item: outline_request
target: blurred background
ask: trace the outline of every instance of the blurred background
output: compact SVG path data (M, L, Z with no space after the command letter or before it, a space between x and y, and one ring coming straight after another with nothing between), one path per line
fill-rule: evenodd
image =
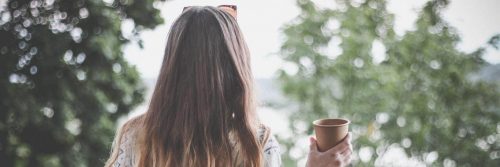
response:
M194 0L0 0L0 166L102 166L108 156L116 128L130 118L145 112L160 68L169 27L181 13L183 6L233 4L238 5L238 21L252 54L252 66L257 88L259 118L271 128L281 144L284 166L304 166L308 148L308 136L313 135L311 122L319 118L338 117L351 119L354 149L353 166L500 166L500 37L500 1L496 0L311 0L276 0L265 2L252 1Z

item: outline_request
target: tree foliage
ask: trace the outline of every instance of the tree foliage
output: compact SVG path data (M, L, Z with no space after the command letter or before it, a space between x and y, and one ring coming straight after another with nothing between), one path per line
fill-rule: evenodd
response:
M140 82L137 70L125 61L121 49L123 45L132 40L137 41L137 33L145 29L152 28L163 22L157 9L153 7L154 0L119 0L114 1L90 0L10 0L0 5L0 166L102 166L108 155L118 117L129 112L142 101L144 88ZM121 28L122 21L126 19L135 22L131 36L125 36Z
M327 117L344 117L352 120L351 129L355 137L354 143L356 154L362 149L371 151L370 158L362 161L357 157L356 166L364 166L383 165L379 159L390 149L401 148L411 157L432 166L500 166L500 91L497 84L471 79L478 70L488 64L481 59L486 49L480 47L475 52L465 53L457 49L457 44L460 40L455 29L443 20L440 13L448 4L448 0L435 0L427 2L423 7L415 24L415 29L407 32L401 36L394 33L393 15L387 12L385 0L367 0L361 1L337 0L335 8L320 8L310 1L297 0L302 13L284 27L286 39L282 47L282 57L291 66L297 67L297 73L283 68L279 77L284 93L299 105L292 113L290 123L296 135L313 133L311 122L316 119ZM295 146L293 138L284 142L290 151ZM495 47L498 36L491 38L489 43ZM299 124L305 124L307 128L300 128ZM285 157L291 162L297 159Z

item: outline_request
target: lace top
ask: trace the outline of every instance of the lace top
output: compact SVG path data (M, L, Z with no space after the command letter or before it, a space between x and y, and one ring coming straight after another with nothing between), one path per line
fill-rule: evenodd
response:
M134 149L133 145L135 141L135 138L130 131L126 131L123 135L120 143L118 151L118 156L116 160L113 164L114 167L134 167L136 158L135 159ZM282 163L280 155L280 148L279 144L273 135L269 135L266 143L264 146L263 151L264 163L264 167L280 167ZM260 140L264 140L266 133L266 128L262 125L258 130L257 134Z

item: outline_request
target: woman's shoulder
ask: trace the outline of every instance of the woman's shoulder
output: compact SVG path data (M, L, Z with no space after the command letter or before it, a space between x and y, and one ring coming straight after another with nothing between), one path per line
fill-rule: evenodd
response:
M257 133L258 137L260 142L263 146L264 151L266 152L270 150L271 149L275 149L275 148L279 149L279 144L276 139L274 135L269 127L263 124L260 124Z
M261 123L258 126L257 130L257 134L259 141L261 144L265 144L271 135L271 129L267 126Z
M125 122L119 129L117 133L117 138L119 139L117 144L121 144L130 145L134 144L138 136L137 136L141 128L144 117L143 113L142 115L137 116L133 117Z
M121 126L121 130L124 132L126 132L130 130L135 130L141 125L144 118L144 114L140 114L142 115L132 117L132 118L128 120Z
M257 133L260 141L262 145L262 150L264 154L265 163L264 166L267 167L276 167L281 166L281 155L280 146L278 142L268 126L261 124L260 123Z
M117 144L133 148L132 146L136 143L141 127L144 117L144 115L140 115L138 116L132 117L132 118L128 120L122 125L121 126L117 132L117 134L115 140L117 140Z
M135 154L136 138L137 131L141 124L143 119L143 115L140 115L127 120L124 124L119 127L113 142L112 151L110 157L106 163L105 167L118 166L133 166L134 158Z

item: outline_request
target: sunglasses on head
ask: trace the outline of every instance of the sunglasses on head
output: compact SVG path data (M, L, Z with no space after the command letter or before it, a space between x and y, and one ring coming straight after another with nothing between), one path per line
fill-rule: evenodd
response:
M237 6L235 5L220 5L216 7L228 13L236 19L237 15ZM183 8L183 12L191 7L193 6L187 6Z

